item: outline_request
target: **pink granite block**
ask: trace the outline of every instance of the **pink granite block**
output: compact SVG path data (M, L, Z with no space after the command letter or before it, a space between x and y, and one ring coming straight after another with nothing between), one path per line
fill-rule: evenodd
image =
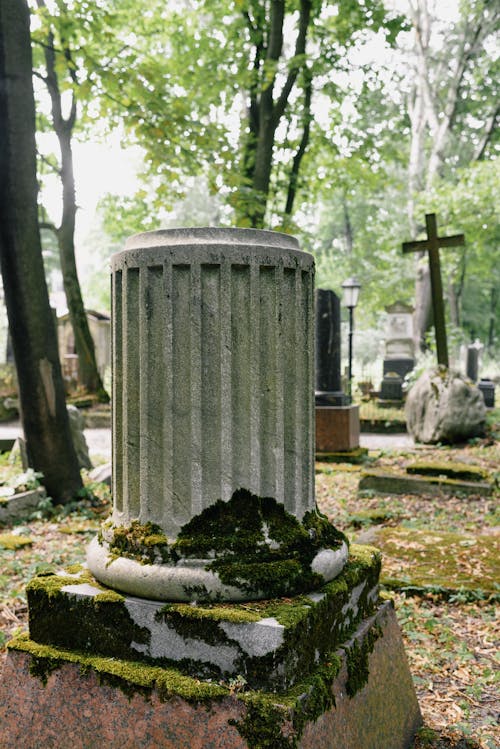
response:
M245 721L249 714L249 708L244 695L227 691L202 702L185 699L171 689L161 695L154 689L137 688L130 698L117 686L102 682L96 672L78 662L64 661L65 651L60 651L60 664L47 677L46 684L30 672L30 666L37 666L37 656L22 649L12 649L8 654L0 683L0 749L125 749L271 749L274 740L291 749L408 749L422 720L393 607L385 603L374 617L361 625L353 638L338 652L344 662L332 686L335 704L315 719L304 720L309 686L304 683L304 694L293 703L288 695L267 693L266 706L261 716L258 702L253 702L253 726L260 725L255 735ZM373 649L368 657L369 673L368 682L351 697L347 696L348 672L346 654L355 641L362 644L370 631L378 633ZM266 719L266 710L276 708L272 720Z

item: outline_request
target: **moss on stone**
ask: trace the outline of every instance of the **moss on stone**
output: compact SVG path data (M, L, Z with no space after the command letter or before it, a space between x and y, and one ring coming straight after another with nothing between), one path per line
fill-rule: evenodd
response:
M129 526L113 526L111 531L103 530L102 536L108 541L111 557L123 556L148 564L175 562L178 558L173 552L172 547L162 529L156 524L149 522L142 524L137 520L133 520Z
M57 574L37 576L29 582L26 589L29 609L29 624L31 637L38 642L48 644L56 642L58 646L93 650L98 653L104 653L119 657L128 655L130 643L147 643L149 639L149 632L135 624L125 607L125 598L120 594L101 586L86 570L77 577ZM83 583L87 583L100 590L95 596L87 598L78 598L73 595L65 594L62 589L69 585L73 586ZM97 609L99 613L99 628L94 627Z
M97 674L101 683L117 687L130 697L138 692L147 698L154 689L163 701L175 696L180 697L190 703L196 703L219 699L229 694L229 689L220 685L201 681L184 675L177 670L131 661L85 654L81 652L39 644L29 639L28 635L20 635L9 642L7 647L12 650L22 651L32 655L33 672L45 685L51 673L67 663L78 664L82 673L87 673L92 670Z
M376 543L386 555L382 581L384 585L400 589L439 590L443 593L455 593L459 591L482 591L487 594L498 594L497 583L500 573L498 539L495 535L474 535L396 527L377 530Z
M65 567L65 572L68 574L75 575L84 572L85 569L82 564L78 563L75 563L75 564Z
M243 693L240 698L247 707L247 712L243 720L233 722L240 734L247 740L249 749L295 749L308 722L314 722L335 704L331 685L340 671L342 663L340 657L334 654L329 654L328 660L316 669L308 678L285 693L272 694L252 691Z
M350 648L345 648L347 665L347 671L346 692L351 698L367 684L369 676L369 655L373 650L376 641L382 635L382 631L378 625L373 625L361 641L355 639Z
M28 546L32 546L33 542L31 538L27 536L18 535L13 533L0 533L0 548L3 548L7 550L14 550Z
M180 603L169 603L164 605L159 613L159 616L167 615L171 612L175 612L182 616L201 621L211 620L222 621L227 621L233 623L238 623L255 622L259 621L262 617L259 613L247 609L245 605L229 604L225 606L205 604L202 606Z
M419 461L407 466L406 471L409 474L417 474L427 476L444 476L454 480L477 481L484 481L489 479L489 475L488 471L478 466L456 462L446 462L440 463Z
M128 526L104 527L100 539L108 544L111 559L124 556L145 564L175 564L181 559L206 560L205 569L216 574L224 585L238 588L250 597L272 598L283 595L292 595L319 587L324 581L322 576L312 571L311 564L317 553L324 549L338 549L348 540L318 511L308 511L301 522L274 499L258 497L240 488L227 503L219 500L192 519L182 527L176 540L170 543L160 527L151 523L141 524L135 520ZM213 594L201 588L185 590L199 601L210 599Z

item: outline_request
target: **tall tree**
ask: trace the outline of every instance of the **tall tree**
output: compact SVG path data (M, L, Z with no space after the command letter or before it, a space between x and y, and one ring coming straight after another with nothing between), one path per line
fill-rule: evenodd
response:
M77 72L68 36L71 28L65 3L58 3L57 12L53 15L48 14L44 0L36 0L41 11L42 27L34 37L43 50L44 70L35 70L34 74L43 81L50 97L52 126L58 140L60 152L60 161L56 168L62 184L62 212L59 226L43 221L40 226L53 230L57 238L64 287L78 358L80 381L89 393L95 393L100 401L108 403L109 399L97 367L94 342L89 327L78 277L75 254L75 227L77 208L72 143L78 112L77 92L79 87ZM69 96L68 112L65 117L63 110L63 93ZM60 78L66 76L62 87Z
M152 29L163 28L164 37L142 28L143 38L134 40L134 56L126 49L109 61L108 72L100 73L107 110L122 115L128 134L145 149L149 188L157 191L163 204L184 184L185 175L208 174L212 189L221 193L234 210L233 222L243 226L278 228L289 223L299 188L304 155L313 134L315 96L324 88L327 99L336 89L330 84L333 71L343 67L346 50L353 46L363 34L383 27L390 36L400 22L386 15L381 1L285 0L194 0L172 10L152 4L149 23Z
M65 503L74 497L82 485L78 464L71 437L58 354L55 326L45 281L37 214L37 193L35 131L35 112L32 82L32 62L29 29L29 13L25 0L0 0L0 148L0 241L1 267L10 328L18 376L23 425L27 441L27 448L35 469L42 472L48 493L57 502Z

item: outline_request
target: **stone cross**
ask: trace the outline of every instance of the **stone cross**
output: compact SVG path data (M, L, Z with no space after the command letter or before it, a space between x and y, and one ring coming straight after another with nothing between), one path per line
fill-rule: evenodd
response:
M88 567L101 582L136 596L165 600L239 600L286 594L336 576L347 560L347 547L341 534L317 514L314 493L314 420L313 257L301 251L294 237L267 231L226 229L188 229L151 232L130 238L124 250L112 257L113 445L113 516L88 551Z
M438 363L448 368L449 364L447 345L443 295L440 265L439 248L451 247L464 245L465 239L463 234L454 235L447 237L439 237L437 231L436 214L426 214L425 218L426 222L427 240L405 242L402 246L403 253L428 250L432 298L437 355Z

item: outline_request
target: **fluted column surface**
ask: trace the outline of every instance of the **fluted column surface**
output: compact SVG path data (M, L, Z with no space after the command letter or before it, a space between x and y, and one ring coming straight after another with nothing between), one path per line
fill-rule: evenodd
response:
M181 526L219 499L227 502L237 489L244 488L259 496L271 496L284 505L287 511L301 519L306 511L314 508L313 287L313 257L300 251L296 240L283 234L253 230L191 229L152 232L132 237L112 261L113 337L113 470L114 524L126 524L135 519L160 525L169 538L175 538Z

